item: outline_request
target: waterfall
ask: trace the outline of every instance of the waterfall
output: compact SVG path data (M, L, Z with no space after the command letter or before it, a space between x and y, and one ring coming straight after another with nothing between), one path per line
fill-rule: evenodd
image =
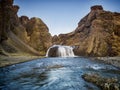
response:
M74 55L73 48L70 46L56 45L52 45L54 46L51 46L48 50L46 54L46 57L74 57Z

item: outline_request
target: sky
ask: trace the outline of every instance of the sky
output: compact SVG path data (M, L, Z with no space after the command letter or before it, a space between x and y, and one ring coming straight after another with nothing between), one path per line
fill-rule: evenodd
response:
M90 12L90 7L96 5L102 5L104 9L104 10L109 11L116 12L120 12L120 0L14 0L14 5L18 5L20 8L18 12L18 15L19 17L23 15L30 17L28 18L37 17L43 20L43 22L47 25L52 36L55 35L63 34L71 32L75 30L78 25L78 22L86 15Z

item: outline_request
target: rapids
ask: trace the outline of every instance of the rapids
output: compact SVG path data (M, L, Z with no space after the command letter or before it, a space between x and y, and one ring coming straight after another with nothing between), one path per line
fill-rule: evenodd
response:
M94 60L90 60L86 58L78 57L57 57L53 58L46 58L38 59L31 61L19 64L9 66L2 68L0 68L0 90L101 90L100 88L93 84L86 81L82 78L82 75L86 73L97 73L106 77L111 77L109 78L116 77L120 82L120 69L108 64L102 63L104 62Z

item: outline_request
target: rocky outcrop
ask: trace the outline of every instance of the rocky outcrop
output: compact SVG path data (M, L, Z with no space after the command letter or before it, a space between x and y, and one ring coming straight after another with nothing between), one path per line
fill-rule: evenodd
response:
M103 10L103 7L100 5L96 5L91 7L91 11L94 10Z
M97 73L89 73L82 75L82 78L89 82L90 82L98 86L103 90L120 90L120 84L118 79L116 78L108 78L101 76Z
M120 43L120 29L119 31L120 25L120 13L114 13L109 11L105 11L102 6L98 5L94 6L92 6L91 9L90 13L88 13L83 19L82 18L78 24L78 27L72 32L65 34L61 34L57 36L54 36L52 42L53 40L53 44L59 44L66 45L75 46L75 47L74 51L76 55L89 56L120 56L120 47L119 49Z
M58 48L60 47L57 46L55 47L49 48L47 52L47 57L59 57L58 52Z
M52 42L52 38L51 35L48 31L48 28L43 22L41 19L37 18L33 17L35 18L31 18L28 23L26 27L26 28L28 35L29 39L28 44L36 50L40 52L41 54L42 56L42 54L45 55L47 50L52 44L51 40Z
M17 15L17 11L18 13L19 6L15 5L13 5L13 0L0 0L0 53L3 54L11 55L16 54L20 54L25 55L23 54L40 55L45 55L45 53L47 50L50 45L51 47L51 36L46 25L40 18L32 18L30 19L26 16L21 16L20 19Z
M47 50L52 44L51 40L52 41L51 33L50 35L48 28L44 22L39 18L34 17L30 19L26 16L22 16L18 19L20 19L20 23L23 25L26 30L27 34L27 44L32 47L36 50L40 52L39 53L42 55L45 55Z

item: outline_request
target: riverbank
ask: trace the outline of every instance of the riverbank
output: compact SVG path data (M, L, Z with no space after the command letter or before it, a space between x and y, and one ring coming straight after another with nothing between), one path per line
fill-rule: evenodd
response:
M89 59L94 60L100 60L108 64L110 64L116 67L120 68L120 57L94 57Z
M27 55L29 56L25 55L27 56L6 56L0 55L0 67L8 66L11 65L20 63L29 61L40 58L43 58L45 56L33 56ZM120 68L120 57L91 57L88 59L95 60L99 60L104 61L104 62L112 65Z
M43 56L6 56L0 55L0 67L8 66L11 65L20 63L29 61L40 58L43 58Z

